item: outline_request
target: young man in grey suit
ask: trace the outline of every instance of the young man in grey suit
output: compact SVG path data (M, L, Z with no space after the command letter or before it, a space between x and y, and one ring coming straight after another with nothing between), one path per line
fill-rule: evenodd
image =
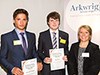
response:
M16 28L12 31L5 34L2 34L1 37L1 46L0 55L1 59L0 57L0 62L5 69L6 69L7 73L7 75L24 75L23 70L22 72L21 61L30 59L35 58L37 58L38 62L37 67L38 67L38 71L40 71L42 69L42 65L40 60L37 54L36 49L36 41L35 34L27 31L26 30L29 18L28 16L28 12L24 9L17 9L13 14L13 23L15 27ZM24 38L24 42L23 44L23 39L21 34L19 33L22 33ZM25 43L25 47L24 45Z
M54 47L58 48L56 49L63 48L64 50L64 55L62 59L63 59L63 61L67 62L68 61L67 54L68 56L68 51L69 37L68 33L67 33L63 31L59 30L60 22L60 14L59 13L54 11L54 12L49 13L47 16L47 24L49 27L49 29L40 33L38 41L38 53L43 62L43 66L42 75L65 75L65 70L64 69L60 69L52 71L51 72L50 63L52 62L52 58L50 58L49 50L52 49L53 49L53 34L51 33L55 32L56 33L56 37L57 41L56 39L56 45ZM58 63L60 63L59 61Z

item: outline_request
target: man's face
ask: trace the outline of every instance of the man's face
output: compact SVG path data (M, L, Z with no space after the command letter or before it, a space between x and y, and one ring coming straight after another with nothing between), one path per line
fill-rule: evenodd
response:
M59 19L56 19L50 18L48 23L50 28L51 29L55 31L56 30L59 28Z
M27 26L27 22L28 22L27 18L25 14L21 13L22 14L18 14L14 20L15 26L17 28L21 31L25 30L26 26Z

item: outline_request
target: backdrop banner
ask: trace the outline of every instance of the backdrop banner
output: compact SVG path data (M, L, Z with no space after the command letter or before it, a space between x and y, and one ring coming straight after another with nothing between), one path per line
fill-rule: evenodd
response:
M90 0L86 1L82 0L65 0L64 9L64 30L69 33L70 45L74 42L76 42L78 40L77 37L78 28L82 25L88 25L92 28L93 32L92 37L92 41L97 44L100 45L100 39L99 41L100 35L100 1L98 0Z

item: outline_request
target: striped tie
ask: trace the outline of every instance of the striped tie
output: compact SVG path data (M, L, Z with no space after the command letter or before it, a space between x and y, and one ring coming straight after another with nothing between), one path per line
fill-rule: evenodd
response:
M23 49L25 53L26 56L27 54L27 50L26 41L24 37L24 33L20 33L22 37L22 39Z
M57 47L57 39L56 34L57 33L53 32L53 49L56 49Z

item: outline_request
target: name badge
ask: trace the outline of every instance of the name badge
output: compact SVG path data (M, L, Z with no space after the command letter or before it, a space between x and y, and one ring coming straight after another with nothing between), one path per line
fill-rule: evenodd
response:
M20 40L14 40L13 43L15 45L21 45L22 44Z
M60 43L65 44L66 44L66 40L61 38L60 41Z
M82 57L89 57L89 53L82 53Z

